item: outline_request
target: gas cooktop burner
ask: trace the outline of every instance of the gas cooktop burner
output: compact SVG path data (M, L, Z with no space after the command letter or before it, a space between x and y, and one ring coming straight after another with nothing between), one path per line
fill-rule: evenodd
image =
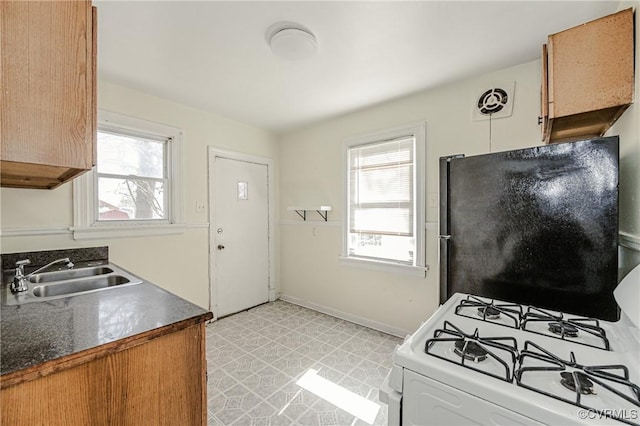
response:
M455 314L482 321L535 333L563 340L570 339L574 343L606 350L611 350L609 341L604 330L597 319L569 316L559 313L544 310L540 308L510 303L468 295L455 306Z
M548 330L555 334L568 337L578 337L578 328L568 323L564 322L550 322L548 325Z
M538 308L529 306L522 318L520 329L527 331L547 336L565 340L570 339L574 343L606 350L611 350L610 343L604 330L597 319L573 317L566 317L561 313L554 313Z
M425 353L443 360L508 382L512 382L517 358L517 342L515 338L506 336L491 337L487 336L480 336L477 327L472 334L467 334L450 322L445 320L443 328L434 330L434 337L426 340L424 349Z
M480 307L476 310L478 311L478 316L483 317L481 318L492 320L499 319L500 317L500 311L494 307L490 306L485 306L484 307Z
M637 425L623 414L627 412L636 412L640 406L640 386L632 382L630 378L629 369L623 365L593 365L589 366L578 363L574 352L570 352L568 360L562 359L557 355L531 341L525 341L524 349L520 352L518 368L515 375L517 385L558 400L560 400L597 413L604 418L612 418L622 422ZM548 384L559 381L569 392L564 390L558 391L555 387ZM623 409L617 410L611 410L612 405Z
M594 387L594 383L590 380L583 374L579 372L572 373L564 371L560 373L562 378L560 382L565 387L570 390L574 392L579 391L583 395L595 395ZM578 380L579 389L576 388L576 382L575 380L576 376Z
M487 357L488 352L484 349L478 344L472 341L459 340L455 342L454 348L454 352L459 356L477 363L484 361Z
M523 314L521 306L517 304L489 301L470 295L456 306L455 311L456 315L468 317L478 320L495 323L501 325L517 329L520 328L520 321Z

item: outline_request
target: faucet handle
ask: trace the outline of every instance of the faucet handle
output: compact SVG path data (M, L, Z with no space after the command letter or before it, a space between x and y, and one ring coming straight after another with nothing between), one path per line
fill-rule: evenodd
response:
M31 264L31 262L29 259L25 259L23 260L17 261L15 265L16 265L16 274L17 276L25 274L24 273L24 266Z
M28 288L25 281L24 268L25 265L29 265L31 263L29 259L25 259L16 262L16 269L15 276L11 284L10 288L13 293L18 293L23 292L28 290Z

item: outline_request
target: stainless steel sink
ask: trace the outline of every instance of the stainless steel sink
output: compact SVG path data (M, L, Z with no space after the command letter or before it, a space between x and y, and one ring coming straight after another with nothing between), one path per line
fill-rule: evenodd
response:
M41 273L29 277L30 282L28 291L13 294L10 289L10 284L13 278L10 274L6 274L6 282L2 283L2 305L19 305L27 303L40 302L61 298L74 296L99 291L105 291L119 287L140 284L143 280L111 263L107 265L80 267L68 270Z
M52 272L40 273L32 276L28 279L32 283L41 283L61 281L77 278L90 277L113 273L113 269L107 267L102 266L98 267L92 267L75 269L71 269Z
M48 297L66 295L85 292L130 283L131 281L125 277L120 275L110 275L67 281L40 285L33 288L33 295L37 297Z

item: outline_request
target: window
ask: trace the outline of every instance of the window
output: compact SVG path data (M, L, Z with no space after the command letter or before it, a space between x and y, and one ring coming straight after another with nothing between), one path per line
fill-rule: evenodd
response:
M171 142L171 138L146 135L140 136L122 129L101 127L97 135L97 159L96 176L97 198L97 221L148 220L167 220L170 212L167 203L171 190L168 177L167 147Z
M345 141L346 171L346 209L344 245L345 257L348 259L408 266L424 266L424 139L424 124L420 123L351 139Z
M182 215L181 190L181 130L172 127L105 111L99 111L97 142L96 165L93 170L74 182L74 235L75 239L98 237L140 235L140 229L144 229L146 233L166 233L173 225L180 224ZM174 226L170 233L179 232Z

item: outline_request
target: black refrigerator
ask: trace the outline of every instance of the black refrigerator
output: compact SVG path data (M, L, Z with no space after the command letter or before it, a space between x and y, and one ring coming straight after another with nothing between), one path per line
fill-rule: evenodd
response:
M440 158L440 298L441 304L454 293L465 293L557 311L614 321L619 318L619 310L613 296L613 290L617 284L618 247L618 167L619 159L618 136L473 156L456 155Z

